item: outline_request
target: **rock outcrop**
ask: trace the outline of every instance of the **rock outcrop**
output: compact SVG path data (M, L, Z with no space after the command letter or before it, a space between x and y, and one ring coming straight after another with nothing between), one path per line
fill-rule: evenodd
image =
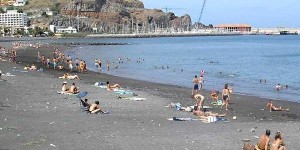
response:
M157 9L145 9L144 5L141 1L137 0L73 0L63 5L58 16L54 17L50 20L49 24L53 24L59 26L71 26L75 27L79 26L81 32L92 31L92 28L97 28L99 32L112 33L130 33L139 31L148 32L153 32L158 30L162 31L164 29L177 30L179 29L190 30L191 24L192 24L190 16L186 15L179 17L172 12L166 13L161 10Z

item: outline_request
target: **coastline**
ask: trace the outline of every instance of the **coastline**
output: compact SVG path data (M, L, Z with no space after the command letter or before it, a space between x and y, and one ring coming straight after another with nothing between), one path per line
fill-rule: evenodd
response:
M85 36L88 38L124 38L146 38L163 37L185 37L202 36L233 36L244 35L240 33L203 33L191 32L187 32L185 33L147 33L145 34L141 33L135 34L137 33L131 34L92 34Z
M276 105L280 104L284 107L290 107L290 112L270 112L267 110L262 110L269 99L267 99L250 96L232 94L232 104L229 106L230 110L226 112L219 108L214 108L215 112L228 113L225 118L229 120L229 123L221 123L207 124L200 122L171 122L165 119L173 116L188 117L195 117L188 113L175 111L172 109L163 107L171 102L180 102L183 106L194 105L194 100L190 98L191 89L178 86L168 85L142 81L91 72L86 74L76 73L84 80L74 81L80 88L89 91L89 99L100 99L101 103L105 110L111 111L111 115L90 116L79 111L79 107L76 98L63 95L57 95L55 90L60 89L61 80L57 79L65 71L46 69L42 72L30 72L26 73L12 72L17 76L8 80L8 82L0 82L1 93L4 93L2 102L4 106L11 106L0 108L4 112L0 115L1 123L0 138L5 137L0 142L3 148L24 149L48 149L46 148L69 149L93 148L112 149L190 149L201 148L208 149L239 149L243 146L242 138L250 138L252 144L258 140L254 137L263 133L266 128L270 128L274 132L279 130L283 132L289 149L299 149L298 144L292 139L299 139L299 125L300 117L296 114L300 114L298 109L300 105L299 103L283 101L274 101ZM131 90L148 99L142 102L133 102L122 100L117 100L114 93L99 89L91 86L98 81L106 81L108 80L112 83L119 83L123 87ZM21 66L5 62L1 63L1 70L9 72L13 66L22 69L24 65L36 62L37 50L28 48L26 49L19 49L17 59L21 62ZM48 54L52 46L42 46L41 53ZM205 104L208 105L211 101L209 97L209 92L205 90ZM16 140L23 144L12 145ZM237 116L238 120L232 120L232 116ZM257 132L250 132L251 128L255 128ZM66 49L66 47L59 47L60 51ZM217 132L219 136L212 136ZM37 90L28 93L28 90ZM29 138L31 141L26 140L22 138ZM224 141L222 142L210 142L212 141ZM17 112L15 108L21 109Z

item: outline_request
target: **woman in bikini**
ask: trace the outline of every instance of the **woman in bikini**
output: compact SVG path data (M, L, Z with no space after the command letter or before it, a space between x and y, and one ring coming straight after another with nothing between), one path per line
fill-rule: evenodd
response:
M230 92L228 87L228 83L227 85L226 83L222 92L222 95L223 103L221 108L223 108L224 104L227 111L228 109L228 108L230 97L229 96Z
M286 150L285 145L282 139L281 133L280 132L276 132L275 137L275 139L272 143L270 147L270 150Z

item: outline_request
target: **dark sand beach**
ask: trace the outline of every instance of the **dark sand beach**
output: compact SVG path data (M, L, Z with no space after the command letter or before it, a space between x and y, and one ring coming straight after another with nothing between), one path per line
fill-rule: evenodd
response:
M22 149L124 149L128 150L137 149L210 149L214 150L223 149L241 149L243 145L242 139L251 139L250 143L254 144L259 140L255 137L261 135L267 129L271 130L272 139L276 131L281 131L288 149L300 149L296 141L300 138L300 116L299 103L284 101L274 101L275 105L290 108L290 112L270 112L265 107L269 99L260 98L252 96L238 95L232 94L228 112L218 106L213 108L213 112L226 113L227 122L205 123L198 121L170 121L166 118L179 117L198 118L191 113L179 111L164 107L172 102L179 102L184 106L193 105L195 101L190 97L191 89L183 87L153 83L91 72L86 74L78 73L82 80L76 80L68 81L69 86L73 81L79 86L80 90L89 92L86 97L92 102L98 100L103 110L108 110L111 114L101 114L95 115L87 114L80 110L79 101L74 95L62 95L57 93L61 88L62 80L57 78L63 75L64 71L49 69L45 69L41 72L35 71L23 72L24 66L35 63L40 67L41 63L36 63L37 55L37 50L33 48L24 48L17 51L17 59L21 64L13 64L9 62L0 62L0 70L4 73L10 72L16 76L4 76L5 81L0 81L0 149L9 149L13 150ZM116 98L117 94L91 85L98 81L109 81L113 83L119 83L123 88L132 90L140 96L147 99L144 101L121 100ZM41 54L49 55L54 47L48 45L41 48ZM204 91L205 105L210 105L211 100L209 91ZM233 116L237 116L237 120L232 120ZM66 49L60 45L59 50Z

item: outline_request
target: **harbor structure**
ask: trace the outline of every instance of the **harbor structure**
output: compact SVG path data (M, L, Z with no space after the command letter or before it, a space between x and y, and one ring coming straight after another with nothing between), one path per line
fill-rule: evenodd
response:
M252 29L251 25L247 24L222 24L218 25L215 25L214 28L221 31L230 32L240 32L242 33L251 32L251 27Z

